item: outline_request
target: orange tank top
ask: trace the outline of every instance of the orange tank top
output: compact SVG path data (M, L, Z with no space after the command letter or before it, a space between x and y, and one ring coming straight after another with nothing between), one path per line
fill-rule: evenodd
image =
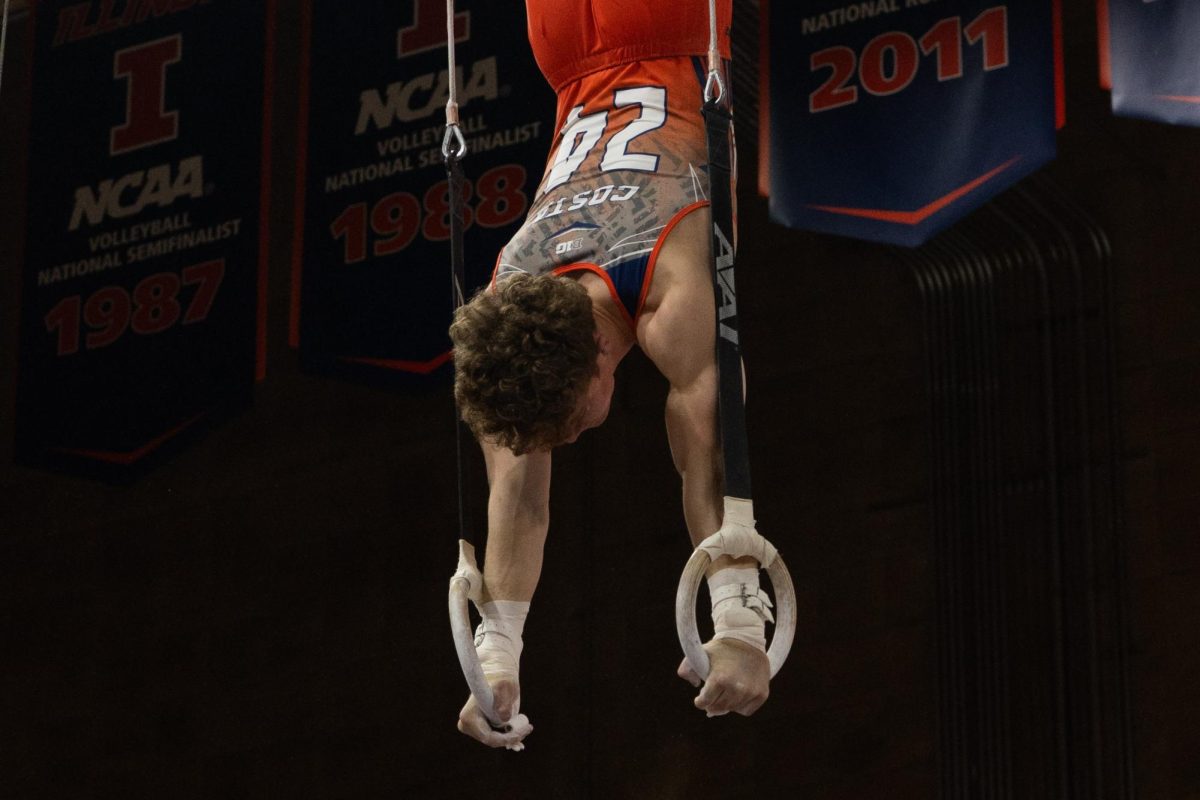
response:
M543 74L556 92L582 77L596 71L626 63L664 57L702 55L707 54L710 35L707 0L526 0L529 38L535 58ZM723 59L730 58L729 32L732 19L732 0L716 0L719 51Z

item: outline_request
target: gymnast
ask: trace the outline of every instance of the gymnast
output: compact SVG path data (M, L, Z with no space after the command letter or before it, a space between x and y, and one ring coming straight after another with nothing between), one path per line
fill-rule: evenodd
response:
M673 3L667 20L662 5L644 0L527 0L529 37L539 67L557 94L557 132L552 153L523 227L500 253L491 284L458 310L450 330L454 348L456 401L461 415L483 448L489 481L488 530L476 647L501 722L518 719L520 694L519 671L523 627L539 577L548 525L552 450L599 426L608 414L618 363L637 344L670 383L665 412L670 451L682 482L684 519L694 546L722 527L723 470L717 420L718 373L714 358L716 306L710 269L711 245L705 130L701 114L710 28L706 2ZM760 587L755 558L720 556L706 570L716 634L704 645L710 669L694 703L709 715L752 714L767 700L771 671L765 649L765 621L772 621L770 601ZM458 730L489 746L517 748L531 729L526 723L494 728L471 696L459 713ZM721 56L728 59L731 0L717 0ZM702 681L685 658L677 674L699 688Z

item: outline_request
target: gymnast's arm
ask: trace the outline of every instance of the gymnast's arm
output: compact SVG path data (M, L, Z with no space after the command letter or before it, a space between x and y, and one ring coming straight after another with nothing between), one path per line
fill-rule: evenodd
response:
M715 360L715 306L709 273L708 210L703 208L684 217L666 239L658 259L651 294L639 324L638 339L643 350L670 384L665 411L667 432L673 460L682 481L684 517L694 546L718 530L722 519L723 476L717 422L717 370Z
M551 456L549 450L536 450L521 456L514 455L510 450L484 441L481 445L485 458L489 485L488 532L484 565L483 601L504 600L530 601L540 576L545 539L548 533Z
M709 272L708 213L704 210L687 216L670 235L660 254L655 280L662 281L657 306L643 316L638 338L644 350L670 383L665 416L672 457L682 480L684 516L693 545L719 530L723 516L724 475L717 419L718 376L715 360L715 305ZM721 638L705 644L710 660L710 673L694 703L712 716L734 711L747 716L754 713L769 696L770 669L766 654L741 640ZM757 568L755 559L723 556L712 563L706 572L710 579L725 568ZM685 658L677 673L697 687L701 683Z
M534 451L518 457L506 448L482 442L489 483L488 527L481 606L528 607L540 576L544 546L549 524L549 492L551 459L549 451ZM492 747L504 747L518 743L524 734L499 732L492 729L473 697L469 696L459 715L458 730ZM485 672L492 687L497 715L502 720L509 720L519 707L519 685L515 664L503 674ZM519 643L523 618L523 613L515 631L511 630ZM495 647L494 636L488 636L483 648Z

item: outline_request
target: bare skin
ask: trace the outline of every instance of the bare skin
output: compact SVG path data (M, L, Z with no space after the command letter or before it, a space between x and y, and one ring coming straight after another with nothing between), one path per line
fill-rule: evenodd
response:
M670 383L665 413L668 438L674 463L682 481L684 517L693 546L719 529L722 519L723 480L716 417L717 375L713 352L715 307L708 268L710 247L708 209L701 209L688 215L673 229L660 251L652 283L634 334L625 323L601 277L584 271L578 278L591 297L597 326L598 370L581 405L580 423L567 441L573 443L584 430L600 425L608 415L616 366L637 343ZM516 457L506 449L482 443L489 478L488 539L484 570L485 600L531 600L541 572L543 550L549 523L551 451L539 451ZM769 661L764 653L741 641L725 639L704 644L710 659L710 673L693 704L711 716L734 712L750 716L766 701L769 690ZM512 735L494 732L471 696L459 714L458 730L492 747L512 744ZM510 680L493 682L497 716L508 720L519 696L519 687ZM710 565L708 575L731 566L757 566L756 560L722 558ZM697 688L702 684L684 659L676 673Z

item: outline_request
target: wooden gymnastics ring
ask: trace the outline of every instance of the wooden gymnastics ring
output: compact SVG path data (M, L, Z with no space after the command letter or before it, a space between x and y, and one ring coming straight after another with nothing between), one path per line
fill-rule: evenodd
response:
M720 530L700 543L693 552L683 570L676 594L676 624L679 641L687 661L701 680L706 680L710 669L708 656L703 648L696 622L696 602L700 583L709 564L724 555L735 557L752 556L758 560L761 568L767 571L774 589L776 622L768 652L771 678L776 675L786 660L793 642L796 622L796 601L791 576L775 548L754 529L752 502L738 498L726 497L724 522Z

